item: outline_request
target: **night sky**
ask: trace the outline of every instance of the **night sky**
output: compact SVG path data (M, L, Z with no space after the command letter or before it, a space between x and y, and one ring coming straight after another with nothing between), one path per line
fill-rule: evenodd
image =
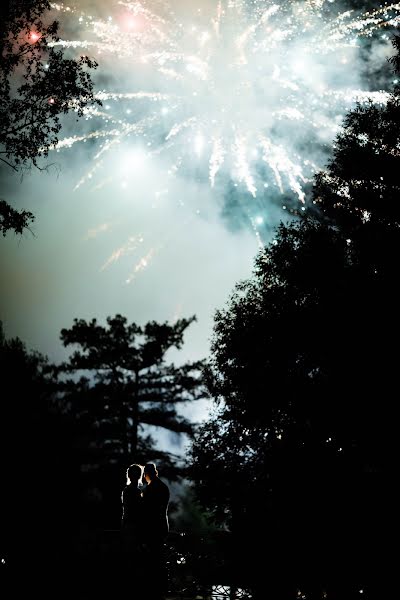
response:
M186 343L176 360L204 358L208 354L214 311L224 305L236 282L251 275L253 260L261 244L271 241L274 227L292 211L300 211L309 199L313 170L324 166L343 115L355 103L350 90L381 92L388 84L386 58L393 51L384 27L371 31L371 37L358 38L353 28L339 39L321 35L321 23L330 24L347 4L318 1L295 3L309 12L304 16L294 12L293 2L251 2L236 1L220 3L225 12L216 17L219 2L143 2L146 12L136 13L134 7L111 2L80 2L74 14L56 11L64 40L91 40L97 43L84 49L100 63L94 79L98 91L123 95L104 99L101 111L77 122L67 119L60 138L91 136L50 153L48 172L31 171L22 178L2 168L2 196L15 207L33 211L37 220L20 239L10 234L1 241L0 267L2 286L0 312L7 337L18 336L32 349L36 349L58 362L66 356L58 336L62 327L71 327L74 317L103 321L117 312L140 324L196 315L198 320L186 333ZM126 96L140 92L150 95L140 99ZM78 43L66 52L82 52ZM108 34L115 45L105 43ZM218 30L219 42L211 38ZM185 123L179 132L173 128Z

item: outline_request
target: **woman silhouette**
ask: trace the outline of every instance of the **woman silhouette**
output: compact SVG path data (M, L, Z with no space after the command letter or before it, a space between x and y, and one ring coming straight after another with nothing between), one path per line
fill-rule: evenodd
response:
M139 568L143 539L143 496L140 485L143 473L143 466L136 464L131 464L126 471L127 482L121 494L122 506L122 519L121 528L125 555L130 567L136 566L137 570Z

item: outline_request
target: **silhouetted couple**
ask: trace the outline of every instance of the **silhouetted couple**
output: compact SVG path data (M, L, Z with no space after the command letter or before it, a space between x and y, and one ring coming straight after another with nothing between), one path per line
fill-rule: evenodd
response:
M145 597L153 599L163 598L167 591L167 584L168 580L165 557L165 542L169 531L168 514L168 509L170 494L168 486L159 478L157 469L154 463L147 463L146 465L132 464L127 469L127 483L122 493L122 529L128 568L133 578L132 583L138 593L142 589ZM142 480L147 483L142 491Z

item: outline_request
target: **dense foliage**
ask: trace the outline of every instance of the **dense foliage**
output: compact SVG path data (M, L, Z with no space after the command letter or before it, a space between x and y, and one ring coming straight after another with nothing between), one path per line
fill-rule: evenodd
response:
M101 103L95 97L90 72L98 66L89 56L68 56L65 50L57 47L59 24L51 19L51 3L47 0L15 0L2 3L0 14L0 163L20 173L33 166L42 169L47 167L43 161L58 141L58 135L62 126L62 115L75 114L77 119L83 116L87 107ZM18 211L3 200L0 205L0 229L4 235L8 229L20 234L32 221L34 216L26 211Z
M237 549L232 571L251 583L257 597L292 598L297 590L336 597L356 595L364 585L372 597L383 592L383 573L390 563L387 535L393 518L390 489L394 455L397 373L397 353L393 346L400 332L398 309L400 299L396 278L400 242L399 181L397 174L400 142L400 89L397 85L385 107L359 106L347 116L326 170L316 177L312 205L305 217L289 224L281 224L272 243L257 256L253 278L237 285L226 307L216 313L212 353L208 368L208 389L217 402L215 414L198 435L192 449L192 472L202 504L231 530ZM398 55L391 61L398 70ZM399 51L399 37L393 43Z

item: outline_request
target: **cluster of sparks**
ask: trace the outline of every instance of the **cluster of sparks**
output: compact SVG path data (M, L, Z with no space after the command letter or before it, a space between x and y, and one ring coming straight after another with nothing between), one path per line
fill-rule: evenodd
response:
M390 31L400 24L400 3L386 4L375 10L357 12L350 10L333 13L334 0L223 0L198 4L192 11L192 20L174 13L173 6L162 0L120 1L114 6L115 13L103 19L58 5L52 5L60 11L69 11L81 33L79 39L61 40L59 45L95 56L100 64L111 60L113 65L129 65L129 77L121 77L120 90L100 90L97 95L104 105L88 109L86 116L92 125L88 132L60 139L57 150L90 140L98 141L91 168L77 184L77 188L103 170L105 154L135 148L128 155L128 161L150 161L165 157L170 177L202 174L212 188L222 187L229 181L250 198L264 198L271 194L290 195L303 206L306 198L305 188L320 165L315 152L307 154L307 140L320 143L331 142L339 129L345 112L357 102L386 103L387 95L383 90L367 90L351 87L348 75L362 38L377 36L388 41ZM255 231L264 218L253 213L252 220ZM99 182L100 187L111 180L109 176ZM144 258L146 265L153 256ZM118 251L110 261L118 259ZM144 80L148 87L139 87Z

